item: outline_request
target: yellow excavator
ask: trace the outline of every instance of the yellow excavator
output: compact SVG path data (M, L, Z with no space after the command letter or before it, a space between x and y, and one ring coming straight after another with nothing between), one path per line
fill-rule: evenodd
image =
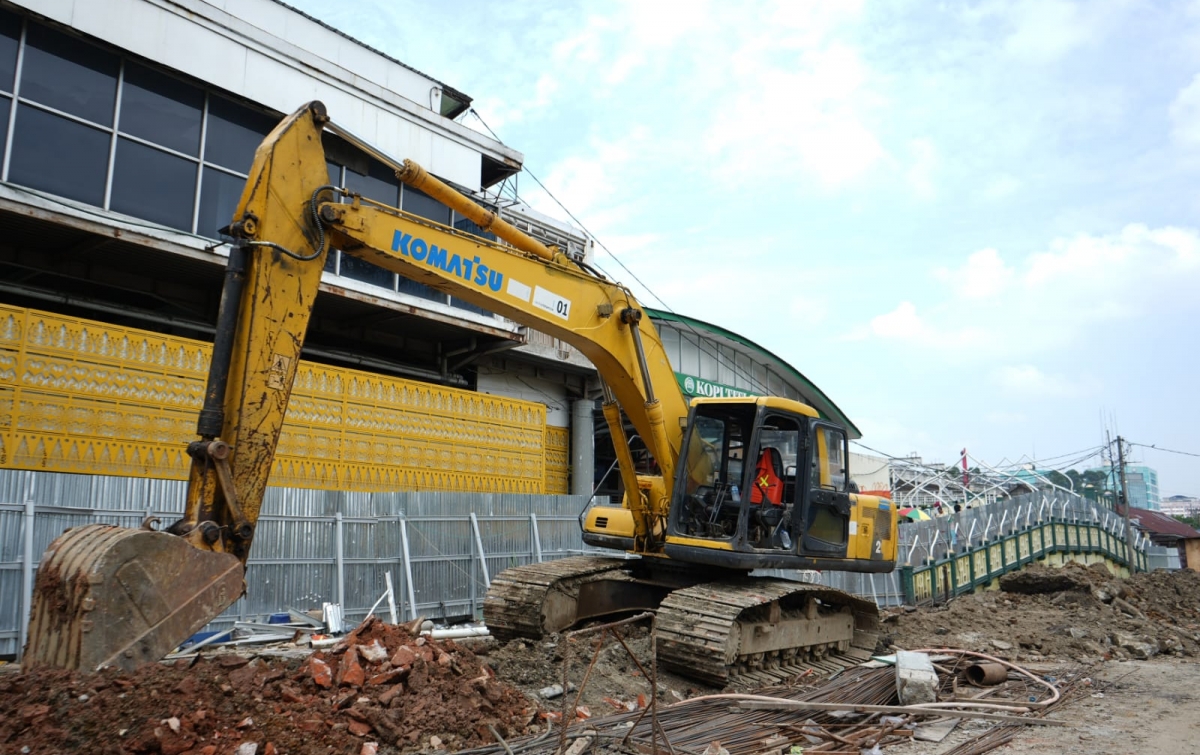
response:
M158 660L232 604L245 590L244 573L311 312L330 247L571 343L592 361L603 381L604 408L624 489L622 504L591 504L581 518L585 543L624 552L613 557L588 555L512 568L498 575L485 598L484 619L496 638L539 637L590 619L641 609L657 610L659 661L684 674L719 684L742 672L826 659L834 654L874 650L877 610L873 603L822 585L749 575L755 568L889 572L897 559L897 520L889 500L857 494L849 476L846 431L802 403L774 396L684 400L655 328L627 289L553 247L541 244L410 161L395 161L331 121L321 103L313 101L282 121L259 146L229 232L235 240L229 255L207 387L195 439L187 448L191 463L184 518L162 531L94 525L71 529L49 546L38 571L25 662L89 670ZM400 180L449 206L503 241L496 243L369 200L329 184L322 132L330 131L395 169ZM656 474L637 474L623 414L653 458Z

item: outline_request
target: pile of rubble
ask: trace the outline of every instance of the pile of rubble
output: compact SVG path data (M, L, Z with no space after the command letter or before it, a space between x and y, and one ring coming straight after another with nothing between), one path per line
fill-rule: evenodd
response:
M368 755L384 744L389 752L462 749L532 732L539 722L537 705L508 685L501 682L469 651L450 640L438 642L414 635L406 628L370 620L326 652L317 652L303 660L251 658L231 653L179 662L175 665L148 664L131 673L109 669L92 675L37 668L0 679L0 751L33 755L67 752L182 755L295 755L339 753Z
M1192 657L1200 654L1200 573L1189 571L1143 573L1127 579L1117 579L1102 565L1085 566L1073 562L1058 569L1035 565L1000 578L1000 591L986 591L953 599L948 605L919 611L903 609L889 613L884 620L893 641L904 647L935 647L948 645L987 652L1000 652L1019 660L1070 659L1090 663L1113 659L1147 659L1160 654Z

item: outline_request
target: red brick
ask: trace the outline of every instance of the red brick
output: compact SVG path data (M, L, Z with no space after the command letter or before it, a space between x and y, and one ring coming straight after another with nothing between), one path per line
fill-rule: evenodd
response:
M355 720L349 722L348 727L349 731L353 734L360 737L365 736L371 732L372 728L370 724Z
M361 687L365 681L365 672L360 662L356 648L352 645L345 653L340 662L337 675L337 686Z
M411 648L406 645L401 645L391 658L391 662L394 667L401 668L406 668L410 667L417 657L415 652Z
M311 675L315 683L320 687L328 689L332 686L332 671L329 664L320 659L313 657L309 661Z
M409 669L403 668L397 668L383 673L377 674L369 678L366 683L369 686L377 686L387 684L401 680L407 675Z

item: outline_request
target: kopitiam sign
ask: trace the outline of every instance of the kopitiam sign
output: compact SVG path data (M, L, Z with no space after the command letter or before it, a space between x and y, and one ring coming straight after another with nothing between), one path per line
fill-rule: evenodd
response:
M745 390L680 373L675 373L678 382L684 393L691 397L728 398L753 396L753 394Z

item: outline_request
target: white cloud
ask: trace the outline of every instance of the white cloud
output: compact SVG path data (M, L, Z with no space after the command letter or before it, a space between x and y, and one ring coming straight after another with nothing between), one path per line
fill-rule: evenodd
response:
M1048 374L1032 364L1004 365L993 374L993 380L1005 391L1023 398L1061 398L1095 394L1099 392L1099 385L1092 379L1080 379L1072 380L1060 375Z
M1076 2L1072 0L986 0L964 10L961 15L967 20L983 26L997 26L1003 30L1002 47L1008 57L1020 62L1038 65L1056 62L1081 48L1101 42L1112 28L1118 12L1126 4L1124 0Z
M996 249L984 249L971 254L960 267L933 269L930 279L940 285L920 300L920 312L912 300L903 300L890 311L873 317L849 332L851 340L871 338L900 345L925 347L928 358L956 362L1001 358L1018 354L1037 354L1079 344L1081 340L1104 337L1101 329L1115 321L1165 317L1165 312L1196 307L1195 291L1200 289L1200 236L1196 230L1169 227L1153 229L1135 223L1114 234L1097 236L1084 234L1051 242L1046 251L1036 252L1015 263L1008 263ZM1045 388L1054 382L1024 369L1002 373L1002 383L1009 388L1039 383ZM954 346L970 345L970 349L950 349Z
M1036 63L1043 63L1058 60L1079 47L1097 41L1100 33L1098 15L1094 9L1084 10L1078 4L1064 0L1026 0L1015 5L1012 9L1010 17L1014 27L1004 44L1006 52L1019 59Z
M904 300L893 311L872 318L870 322L870 332L877 337L889 340L912 341L928 341L931 333L928 326L919 316L913 303Z
M935 276L949 285L956 296L968 299L984 299L1002 294L1014 278L1014 271L1006 265L996 249L988 248L976 252L969 256L965 264L957 270L942 268L935 270Z
M1010 426L1023 425L1029 421L1028 416L1022 412L1002 411L992 411L984 414L984 419L991 424L1005 426Z
M912 156L912 161L906 173L907 180L916 195L922 199L932 199L936 194L936 188L934 180L934 174L938 168L939 158L936 146L932 140L925 138L911 140L909 144L909 150Z
M1016 193L1024 185L1019 179L1009 174L1001 174L991 179L984 184L982 191L984 198L994 201L1003 199Z
M1189 147L1200 147L1200 74L1196 74L1192 79L1189 84L1178 92L1169 107L1169 114L1172 125L1172 137L1176 142Z
M759 179L783 174L795 175L800 169L815 177L821 186L839 188L863 176L886 154L883 146L864 121L862 111L872 98L868 92L869 68L856 49L836 43L800 53L792 66L779 66L766 59L756 60L762 53L742 48L739 77L746 85L729 93L732 99L718 108L704 138L707 153L729 169L722 172L735 177L749 170Z

